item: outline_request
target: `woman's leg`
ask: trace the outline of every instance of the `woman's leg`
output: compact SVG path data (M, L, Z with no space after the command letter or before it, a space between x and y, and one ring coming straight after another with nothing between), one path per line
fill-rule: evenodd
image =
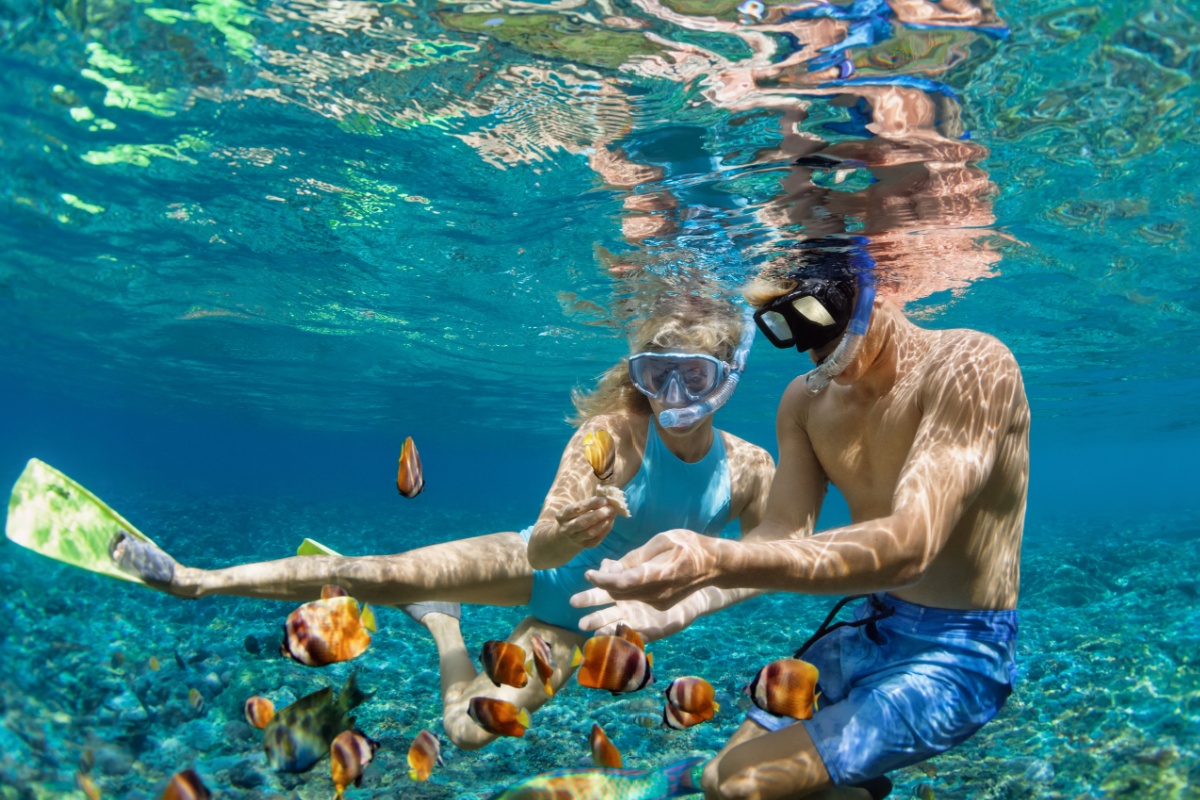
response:
M529 601L533 572L526 555L526 543L517 532L504 532L438 544L395 555L351 557L337 556L302 556L212 570L189 568L177 563L152 544L130 538L114 542L113 557L122 566L177 597L197 597L216 594L281 600L306 601L319 597L324 584L337 584L358 601L379 604L406 604L430 599L494 605L519 605Z
M471 698L482 696L508 701L532 714L550 699L539 676L530 677L525 687L496 686L484 673L476 673L474 661L468 654L456 618L434 612L422 619L436 639L441 660L443 723L446 734L457 747L468 750L475 750L496 739L497 735L487 732L470 718L467 712ZM531 637L535 634L541 636L551 648L556 665L550 681L556 693L576 671L570 665L573 650L587 639L584 635L544 623L528 616L510 635L507 641L520 645L528 654L532 654Z

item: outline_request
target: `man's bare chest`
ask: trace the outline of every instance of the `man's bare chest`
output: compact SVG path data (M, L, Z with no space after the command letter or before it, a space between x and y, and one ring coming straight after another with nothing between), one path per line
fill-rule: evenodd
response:
M880 514L888 513L899 477L913 444L920 421L920 413L915 403L906 403L891 399L884 399L869 404L826 402L815 408L808 422L808 433L816 455L830 481L842 492L854 513Z

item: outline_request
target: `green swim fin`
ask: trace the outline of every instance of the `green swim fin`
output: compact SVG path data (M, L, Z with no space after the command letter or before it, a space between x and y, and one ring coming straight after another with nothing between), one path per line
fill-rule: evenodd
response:
M322 544L310 538L305 538L297 549L296 556L315 555L327 555L340 556L341 554Z
M87 489L51 466L35 458L30 460L14 487L9 501L6 535L9 540L55 560L115 578L136 583L144 583L139 578L120 569L109 556L108 547L114 535L120 530L147 541L151 540Z

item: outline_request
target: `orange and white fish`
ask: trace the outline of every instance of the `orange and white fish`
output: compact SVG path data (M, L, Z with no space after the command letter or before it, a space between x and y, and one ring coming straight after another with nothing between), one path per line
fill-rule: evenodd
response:
M518 645L501 640L487 640L482 647L480 660L487 675L496 686L506 685L522 689L528 681L525 650Z
M616 447L615 442L610 432L604 429L599 429L586 435L582 443L584 455L597 478L602 482L611 478L614 472L616 453Z
M714 701L715 691L711 684L703 678L692 676L687 676L673 680L665 692L668 702L681 711L700 716L705 721L710 720L721 706Z
M586 642L582 651L576 646L571 665L579 667L578 682L585 687L607 690L615 695L639 690L652 681L652 659L641 649L626 638L615 636L594 636Z
M607 737L600 725L594 723L588 738L593 762L596 766L620 769L624 764L620 753Z
M169 781L163 794L161 800L207 800L211 797L211 793L203 783L199 775L192 768L174 774Z
M252 696L245 701L244 708L244 714L247 721L253 728L262 729L275 717L275 708L273 702L267 698L259 696Z
M543 682L546 694L553 697L555 693L551 680L556 665L553 656L552 650L548 643L538 634L532 634L530 642L532 657L532 661L537 674Z
M430 776L435 765L445 766L440 754L440 742L434 734L427 730L421 730L410 747L407 758L410 768L409 777L414 780L420 782L426 781Z
M363 770L372 759L379 746L379 742L373 740L356 730L347 730L338 734L333 740L330 746L330 754L332 778L338 800L342 800L346 788L352 783L357 786L361 785Z
M526 710L506 701L485 697L475 697L470 700L468 708L468 716L485 730L493 734L503 736L521 737L531 725L530 718Z
M343 595L328 597L302 605L290 614L285 624L285 638L280 650L282 654L306 665L317 667L352 659L362 654L372 641L369 631L376 630L375 615L369 605L363 604L361 611L355 599Z
M700 715L684 711L668 700L665 702L662 718L662 725L677 730L683 730L702 723L707 720Z
M755 705L769 713L805 720L812 718L818 695L814 694L819 674L818 669L810 663L795 658L784 658L770 663L760 670L748 687L748 691Z
M396 483L399 493L405 497L410 499L415 497L423 491L425 485L422 465L416 448L412 438L408 437L403 444L400 456Z

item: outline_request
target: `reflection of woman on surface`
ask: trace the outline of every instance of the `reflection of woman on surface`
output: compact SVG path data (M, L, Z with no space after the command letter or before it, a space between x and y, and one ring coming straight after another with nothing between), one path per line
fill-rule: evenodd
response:
M577 623L589 611L570 608L568 598L590 586L582 576L605 558L618 558L662 531L681 527L715 535L736 518L744 531L759 526L775 465L767 451L714 428L710 414L683 428L663 429L656 417L665 408L687 406L711 394L725 381L742 332L740 317L731 304L690 294L664 296L631 338L634 370L624 361L606 372L593 392L575 396L579 426L562 455L560 467L536 523L521 533L503 532L430 546L396 555L359 557L305 556L215 570L200 570L179 565L155 547L128 538L115 542L113 553L118 562L174 595L186 597L220 594L298 601L315 600L324 584L338 584L359 601L401 605L433 633L440 655L445 731L458 747L474 749L495 738L474 723L466 713L471 697L491 696L533 711L549 699L540 681L531 679L524 688L496 687L486 675L478 675L459 628L460 602L510 606L530 604L532 613L507 638L530 652L533 633L551 645L557 665L551 680L555 690L569 679L572 650L586 639ZM698 592L666 613L641 603L621 603L592 614L587 626L610 632L623 620L651 641L679 631L698 617L754 595L755 590ZM606 428L616 440L615 472L605 484L623 487L632 517L617 517L611 504L596 493L600 483L582 452L585 435Z

